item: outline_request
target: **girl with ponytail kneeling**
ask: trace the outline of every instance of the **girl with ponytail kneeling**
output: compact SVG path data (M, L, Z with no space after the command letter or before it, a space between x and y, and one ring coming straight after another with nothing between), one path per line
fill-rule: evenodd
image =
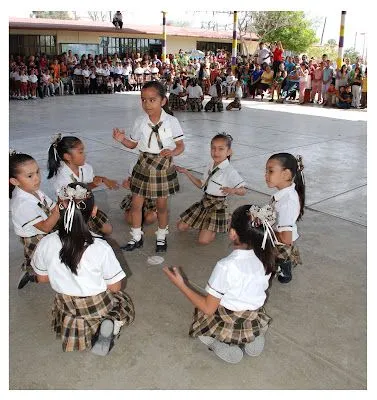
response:
M52 313L52 327L56 334L57 338L61 338L63 352L89 350L98 355L107 355L113 345L114 339L119 335L121 327L129 324L134 320L135 312L131 298L121 289L122 280L126 277L112 249L106 241L89 230L88 223L90 217L95 215L97 211L92 193L85 184L77 182L64 187L59 191L59 208L62 221L58 231L45 236L40 242L33 256L31 263L39 283L50 283L52 288L56 293Z

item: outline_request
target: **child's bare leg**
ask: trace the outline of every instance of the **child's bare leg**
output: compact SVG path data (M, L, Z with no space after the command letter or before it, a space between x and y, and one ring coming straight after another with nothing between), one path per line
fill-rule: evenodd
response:
M157 198L156 203L157 213L158 223L158 227L162 229L165 229L168 224L168 218L167 201L167 197L159 197L161 198Z
M206 230L201 230L199 234L198 243L204 245L206 245L210 243L215 239L216 234L217 233L212 231Z
M181 220L178 220L177 223L177 228L180 232L184 232L189 230L190 226L186 223Z
M132 217L131 210L127 210L129 211L125 211L125 219L128 224L132 226Z
M132 196L131 210L132 220L132 227L135 228L140 228L142 223L142 209L144 201L144 197L134 194Z
M150 211L146 211L144 215L144 224L148 225L151 224L152 224L157 221L158 217L157 212L152 210Z

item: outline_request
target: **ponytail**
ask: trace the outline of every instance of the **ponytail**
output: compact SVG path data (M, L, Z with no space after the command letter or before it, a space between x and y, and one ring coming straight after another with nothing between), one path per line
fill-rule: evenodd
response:
M27 154L22 153L18 153L14 150L10 150L9 155L9 179L12 178L16 178L17 180L18 171L18 167L22 164L31 161L35 161L34 158ZM10 200L12 198L12 194L15 187L9 180L9 196Z
M217 97L220 98L222 97L222 90L221 85L219 81L216 81L216 87L217 93Z
M93 210L94 204L94 197L92 193L84 183L71 183L66 187L71 188L77 188L77 186L81 187L87 190L89 197L79 201L76 199L69 200L74 202L73 207L72 225L68 230L65 223L59 223L59 237L62 243L62 247L59 253L60 259L71 271L73 274L77 275L77 269L83 254L88 247L93 244L94 240L87 224ZM61 221L65 221L69 212L69 208L65 208L60 204L60 215Z
M259 224L254 224L250 214L251 205L245 205L237 208L232 215L230 227L234 229L238 237L241 244L246 244L248 249L252 249L265 268L265 274L267 275L275 271L275 262L276 250L273 243L269 238L264 242L266 227L259 220ZM271 220L271 226L273 223ZM262 247L264 243L264 249Z
M71 149L75 148L82 141L78 138L73 136L66 136L62 138L61 134L57 134L53 139L53 141L48 151L48 165L47 163L48 170L48 174L47 179L51 179L57 172L61 165L61 161L64 161L64 154L69 153Z
M297 221L301 220L304 214L305 200L305 181L303 173L304 166L302 160L302 156L299 155L296 157L289 153L276 153L269 158L269 160L275 159L279 161L283 169L289 169L291 172L292 180L295 184L295 188L298 194L300 203L300 211L298 216Z

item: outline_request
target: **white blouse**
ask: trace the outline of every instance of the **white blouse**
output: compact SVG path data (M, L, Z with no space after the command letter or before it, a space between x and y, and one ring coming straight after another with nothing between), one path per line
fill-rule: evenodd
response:
M52 178L51 177L52 184L56 193L58 193L62 187L74 182L90 183L93 182L94 176L94 172L92 166L86 163L82 166L79 167L79 174L78 176L69 168L65 162L62 162L60 167L58 170L56 175Z
M155 134L152 134L150 148L148 145L149 138L151 134L152 128L147 124L149 123L153 125L148 116L146 115L142 115L136 119L131 133L129 139L134 142L138 143L137 148L142 152L146 152L155 154L159 154L161 150L158 145L157 139ZM164 149L174 149L176 146L175 142L183 140L184 136L181 126L177 118L168 114L162 109L161 112L160 121L162 121L162 125L159 129L159 135Z
M209 279L205 290L213 296L219 299L222 306L232 311L258 310L265 302L266 296L265 292L269 285L270 274L266 275L264 267L262 263L252 250L244 250L236 249L228 256L218 261Z
M10 201L10 208L12 219L12 221L16 235L23 237L31 237L40 234L46 234L46 233L35 228L34 225L49 218L43 210L40 204L42 204L51 210L54 208L56 203L49 198L46 194L39 190L36 192L41 200L38 200L34 195L23 190L16 186L12 193L12 198Z
M94 235L94 243L86 248L78 265L77 275L73 274L69 268L60 261L59 253L62 247L61 241L57 231L45 236L39 243L31 259L31 264L35 272L39 275L48 276L52 289L57 292L66 295L83 297L96 295L105 291L108 285L113 284L123 279L126 275L122 269L111 247L105 240Z

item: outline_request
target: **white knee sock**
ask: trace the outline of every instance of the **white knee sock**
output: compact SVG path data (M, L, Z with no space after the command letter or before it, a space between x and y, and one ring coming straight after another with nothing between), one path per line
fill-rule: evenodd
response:
M156 230L157 240L165 240L166 236L169 232L168 231L168 226L165 227L167 228L161 228L159 226L157 232Z
M133 239L137 241L139 241L140 240L142 236L142 232L141 228L131 228L131 234Z

